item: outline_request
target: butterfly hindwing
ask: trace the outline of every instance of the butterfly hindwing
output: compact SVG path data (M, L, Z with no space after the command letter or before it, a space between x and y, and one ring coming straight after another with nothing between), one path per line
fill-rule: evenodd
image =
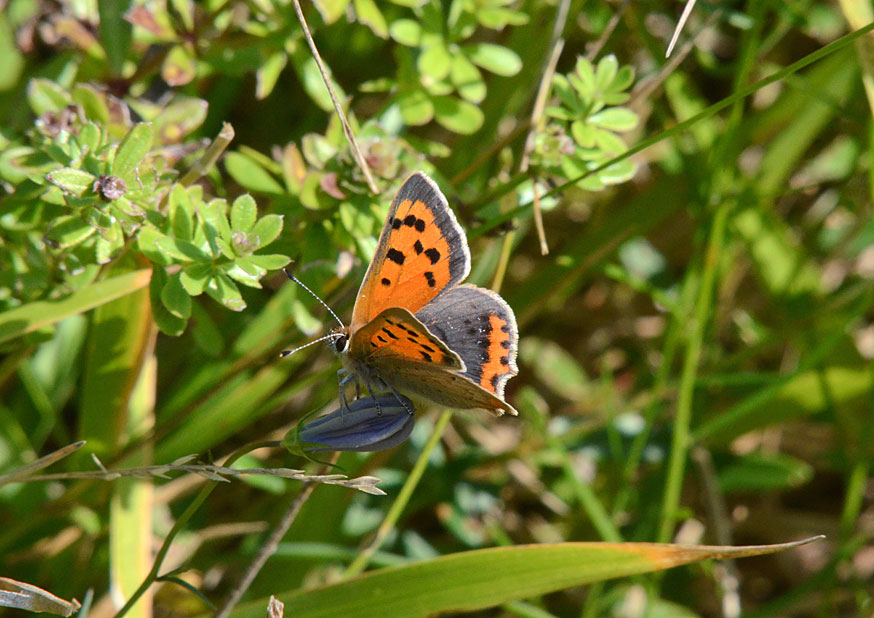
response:
M375 253L356 299L351 327L353 332L362 327L388 307L402 307L414 314L443 292L454 287L466 278L470 269L470 256L465 235L443 195L435 184L425 174L418 172L413 174L404 182L392 204Z
M516 362L518 342L518 333L513 312L503 299L493 292L473 285L461 285L445 293L421 309L416 316L427 328L449 348L459 355L465 366L463 375L481 387L503 399L505 383L518 372Z

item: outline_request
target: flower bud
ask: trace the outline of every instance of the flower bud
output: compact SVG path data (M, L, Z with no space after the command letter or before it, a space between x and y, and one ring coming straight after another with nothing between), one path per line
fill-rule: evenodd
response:
M415 416L409 412L415 408L407 397L386 393L373 398L361 398L351 402L346 410L339 408L310 422L304 423L288 433L283 441L283 445L293 452L357 451L368 452L388 449L398 445L409 437L415 422Z

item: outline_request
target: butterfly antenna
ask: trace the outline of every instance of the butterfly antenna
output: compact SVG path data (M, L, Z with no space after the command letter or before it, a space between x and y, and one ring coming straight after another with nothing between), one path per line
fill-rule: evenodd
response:
M291 355L296 352L310 346L328 339L335 339L344 336L340 333L331 333L317 339L295 348L291 350L287 350L280 353L280 358L284 358Z
M303 288L321 304L336 320L342 328L346 328L344 324L331 308L317 295L298 279L287 269L283 269L288 278Z

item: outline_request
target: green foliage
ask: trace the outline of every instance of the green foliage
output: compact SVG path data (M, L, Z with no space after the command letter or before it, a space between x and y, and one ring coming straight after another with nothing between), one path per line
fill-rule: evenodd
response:
M546 114L551 120L537 136L535 162L547 172L556 172L568 179L578 179L581 188L591 191L600 190L609 185L620 184L632 178L636 169L632 161L626 159L589 174L625 152L628 147L617 134L630 131L638 126L639 119L636 113L622 106L631 97L626 91L634 82L634 69L630 66L619 67L617 59L611 55L600 60L596 66L584 58L578 58L574 72L564 75L554 75L552 87L560 105L547 108Z
M81 439L87 444L49 470L102 474L90 454L109 470L222 457L247 443L282 437L306 457L309 440L346 449L404 444L376 454L343 453L336 473L379 478L387 497L318 486L237 610L263 616L264 598L273 593L323 611L354 606L365 615L420 612L504 603L504 613L604 616L628 612L644 587L652 615L706 615L720 604L721 570L694 567L580 588L579 583L621 573L629 544L595 564L591 546L566 542L674 541L703 526L702 543L777 543L825 531L830 539L780 558L735 562L745 616L870 614L872 574L865 553L874 439L869 407L874 393L874 230L870 192L872 52L843 30L874 19L849 3L750 3L719 14L696 4L669 65L664 56L677 3L573 3L555 32L565 43L554 72L544 75L562 2L527 0L320 0L302 4L305 18L376 185L375 192L358 164L290 0L8 0L0 14L0 571L69 599L94 589L96 608L133 595L174 523L185 522L170 551L184 562L160 582L154 612L194 616L235 587L264 532L244 522L276 521L300 482L281 477L224 484L195 498L188 479L173 485L153 477L22 482L42 456ZM358 399L353 416L337 410L337 364L321 344L279 360L279 352L306 344L336 325L320 305L279 271L286 265L346 320L396 188L414 169L429 173L445 193L470 242L473 284L497 287L518 316L521 373L507 384L518 419L420 414L412 420L390 395L378 410ZM235 465L293 469L314 463L279 449L258 449ZM217 529L240 535L211 542ZM150 616L144 602L127 614Z

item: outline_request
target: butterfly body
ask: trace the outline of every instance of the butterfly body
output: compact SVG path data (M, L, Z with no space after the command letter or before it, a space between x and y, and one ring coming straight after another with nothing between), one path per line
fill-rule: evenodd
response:
M414 173L404 182L392 204L373 259L356 298L352 322L334 342L347 376L341 383L341 390L352 379L364 384L370 392L383 386L454 408L483 408L499 414L517 412L503 399L505 382L517 373L516 360L518 336L513 312L503 299L494 292L462 282L470 272L470 257L466 238L440 190L424 173Z

